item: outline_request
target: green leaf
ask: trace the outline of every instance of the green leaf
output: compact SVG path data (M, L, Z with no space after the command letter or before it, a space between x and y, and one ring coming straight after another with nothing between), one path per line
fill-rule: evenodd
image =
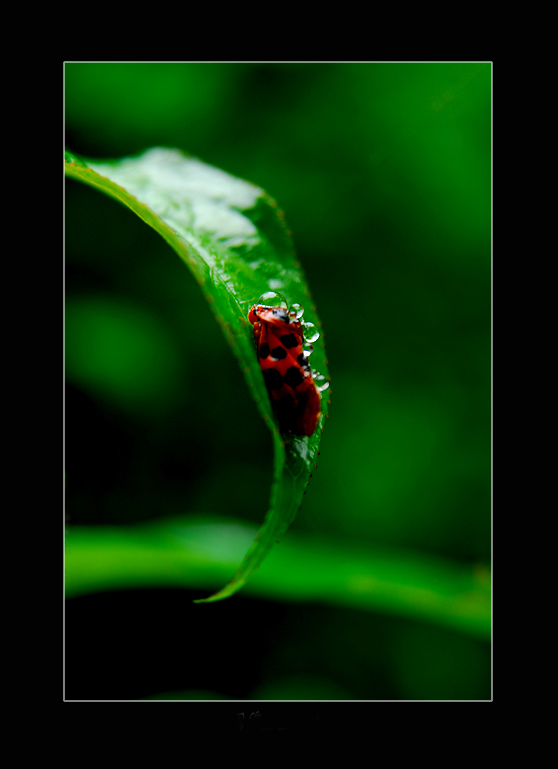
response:
M299 436L286 438L279 431L255 352L253 328L247 319L249 309L264 292L280 292L290 305L297 303L305 307L303 321L321 328L301 267L295 258L291 239L284 218L275 201L260 188L173 149L154 148L137 157L101 162L81 159L66 151L65 175L96 188L127 206L162 236L191 270L213 311L233 352L236 356L261 414L272 433L274 449L273 479L268 513L262 526L232 580L221 590L203 601L213 601L228 597L241 588L261 563L275 540L280 539L296 515L317 456L319 443L328 411L327 391L322 392L322 414L312 437ZM329 379L322 333L313 344L312 367L317 373L317 383L327 388Z
M481 565L460 565L448 560L410 551L378 548L360 543L293 533L269 555L266 565L245 588L248 594L268 600L336 606L384 613L437 624L484 639L490 638L491 620L491 579L489 570ZM169 518L128 527L74 527L69 529L66 541L66 594L67 598L108 590L154 587L180 587L190 589L209 589L223 579L242 555L255 533L254 526L241 521L227 520Z

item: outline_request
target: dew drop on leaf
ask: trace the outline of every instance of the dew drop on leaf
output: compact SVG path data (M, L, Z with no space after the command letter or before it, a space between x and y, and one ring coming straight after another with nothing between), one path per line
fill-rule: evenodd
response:
M314 323L308 322L308 323L302 323L304 336L306 341L311 344L315 342L320 338L320 334Z
M273 291L269 291L264 293L258 298L257 304L276 307L283 307L284 309L288 309L288 304L284 296L278 292Z
M295 313L297 321L301 319L304 313L304 307L298 303L293 303L290 308L290 311Z
M322 374L316 371L312 370L312 375L317 388L319 392L323 392L329 388L330 384L326 377Z

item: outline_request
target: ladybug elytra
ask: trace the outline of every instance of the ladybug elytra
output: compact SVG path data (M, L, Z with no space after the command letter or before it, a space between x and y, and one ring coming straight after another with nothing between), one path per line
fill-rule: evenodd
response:
M303 348L304 341L303 328L296 312L290 312L282 307L256 304L249 310L248 319L253 326L259 362L270 398L279 422L280 432L309 436L313 434L321 414L321 398L310 369L308 355Z

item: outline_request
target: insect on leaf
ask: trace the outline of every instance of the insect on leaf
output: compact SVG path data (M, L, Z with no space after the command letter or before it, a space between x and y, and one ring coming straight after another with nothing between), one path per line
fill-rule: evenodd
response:
M272 433L274 449L273 479L268 512L256 538L231 581L216 593L200 601L215 601L236 593L262 562L273 543L282 536L296 515L317 456L319 442L328 411L328 371L320 324L301 268L294 255L292 242L281 211L264 190L173 149L153 148L139 156L108 162L84 160L66 152L66 175L96 188L127 206L163 237L191 270L214 313L240 365L260 413ZM302 322L307 335L312 341L313 351L310 362L321 399L320 417L313 435L281 434L256 354L253 326L248 322L249 311L267 291L280 293L290 308L299 305L304 308Z

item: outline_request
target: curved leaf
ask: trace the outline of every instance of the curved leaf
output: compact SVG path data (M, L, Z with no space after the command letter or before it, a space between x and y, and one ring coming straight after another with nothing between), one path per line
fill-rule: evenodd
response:
M274 466L269 508L263 525L232 580L221 590L203 601L219 600L235 593L261 563L273 542L281 537L295 517L315 462L328 409L327 394L322 391L322 415L313 436L285 438L279 432L255 352L253 328L247 321L248 311L264 292L280 292L291 306L295 302L305 307L303 322L321 327L300 265L295 258L291 238L276 202L261 189L174 149L154 148L137 157L105 162L86 161L66 152L65 175L92 186L126 205L162 236L190 268L206 297L240 365L261 414L273 434ZM327 389L329 379L322 334L315 342L311 363L317 375L317 382Z
M418 552L379 548L360 542L292 532L281 547L271 553L264 569L246 587L247 594L269 600L338 606L383 613L440 624L485 639L491 639L491 574L482 564L464 565ZM66 544L66 594L68 598L104 591L151 587L183 587L191 590L208 588L222 580L242 555L255 533L253 525L238 520L204 519L169 518L127 527L76 527L69 529Z

